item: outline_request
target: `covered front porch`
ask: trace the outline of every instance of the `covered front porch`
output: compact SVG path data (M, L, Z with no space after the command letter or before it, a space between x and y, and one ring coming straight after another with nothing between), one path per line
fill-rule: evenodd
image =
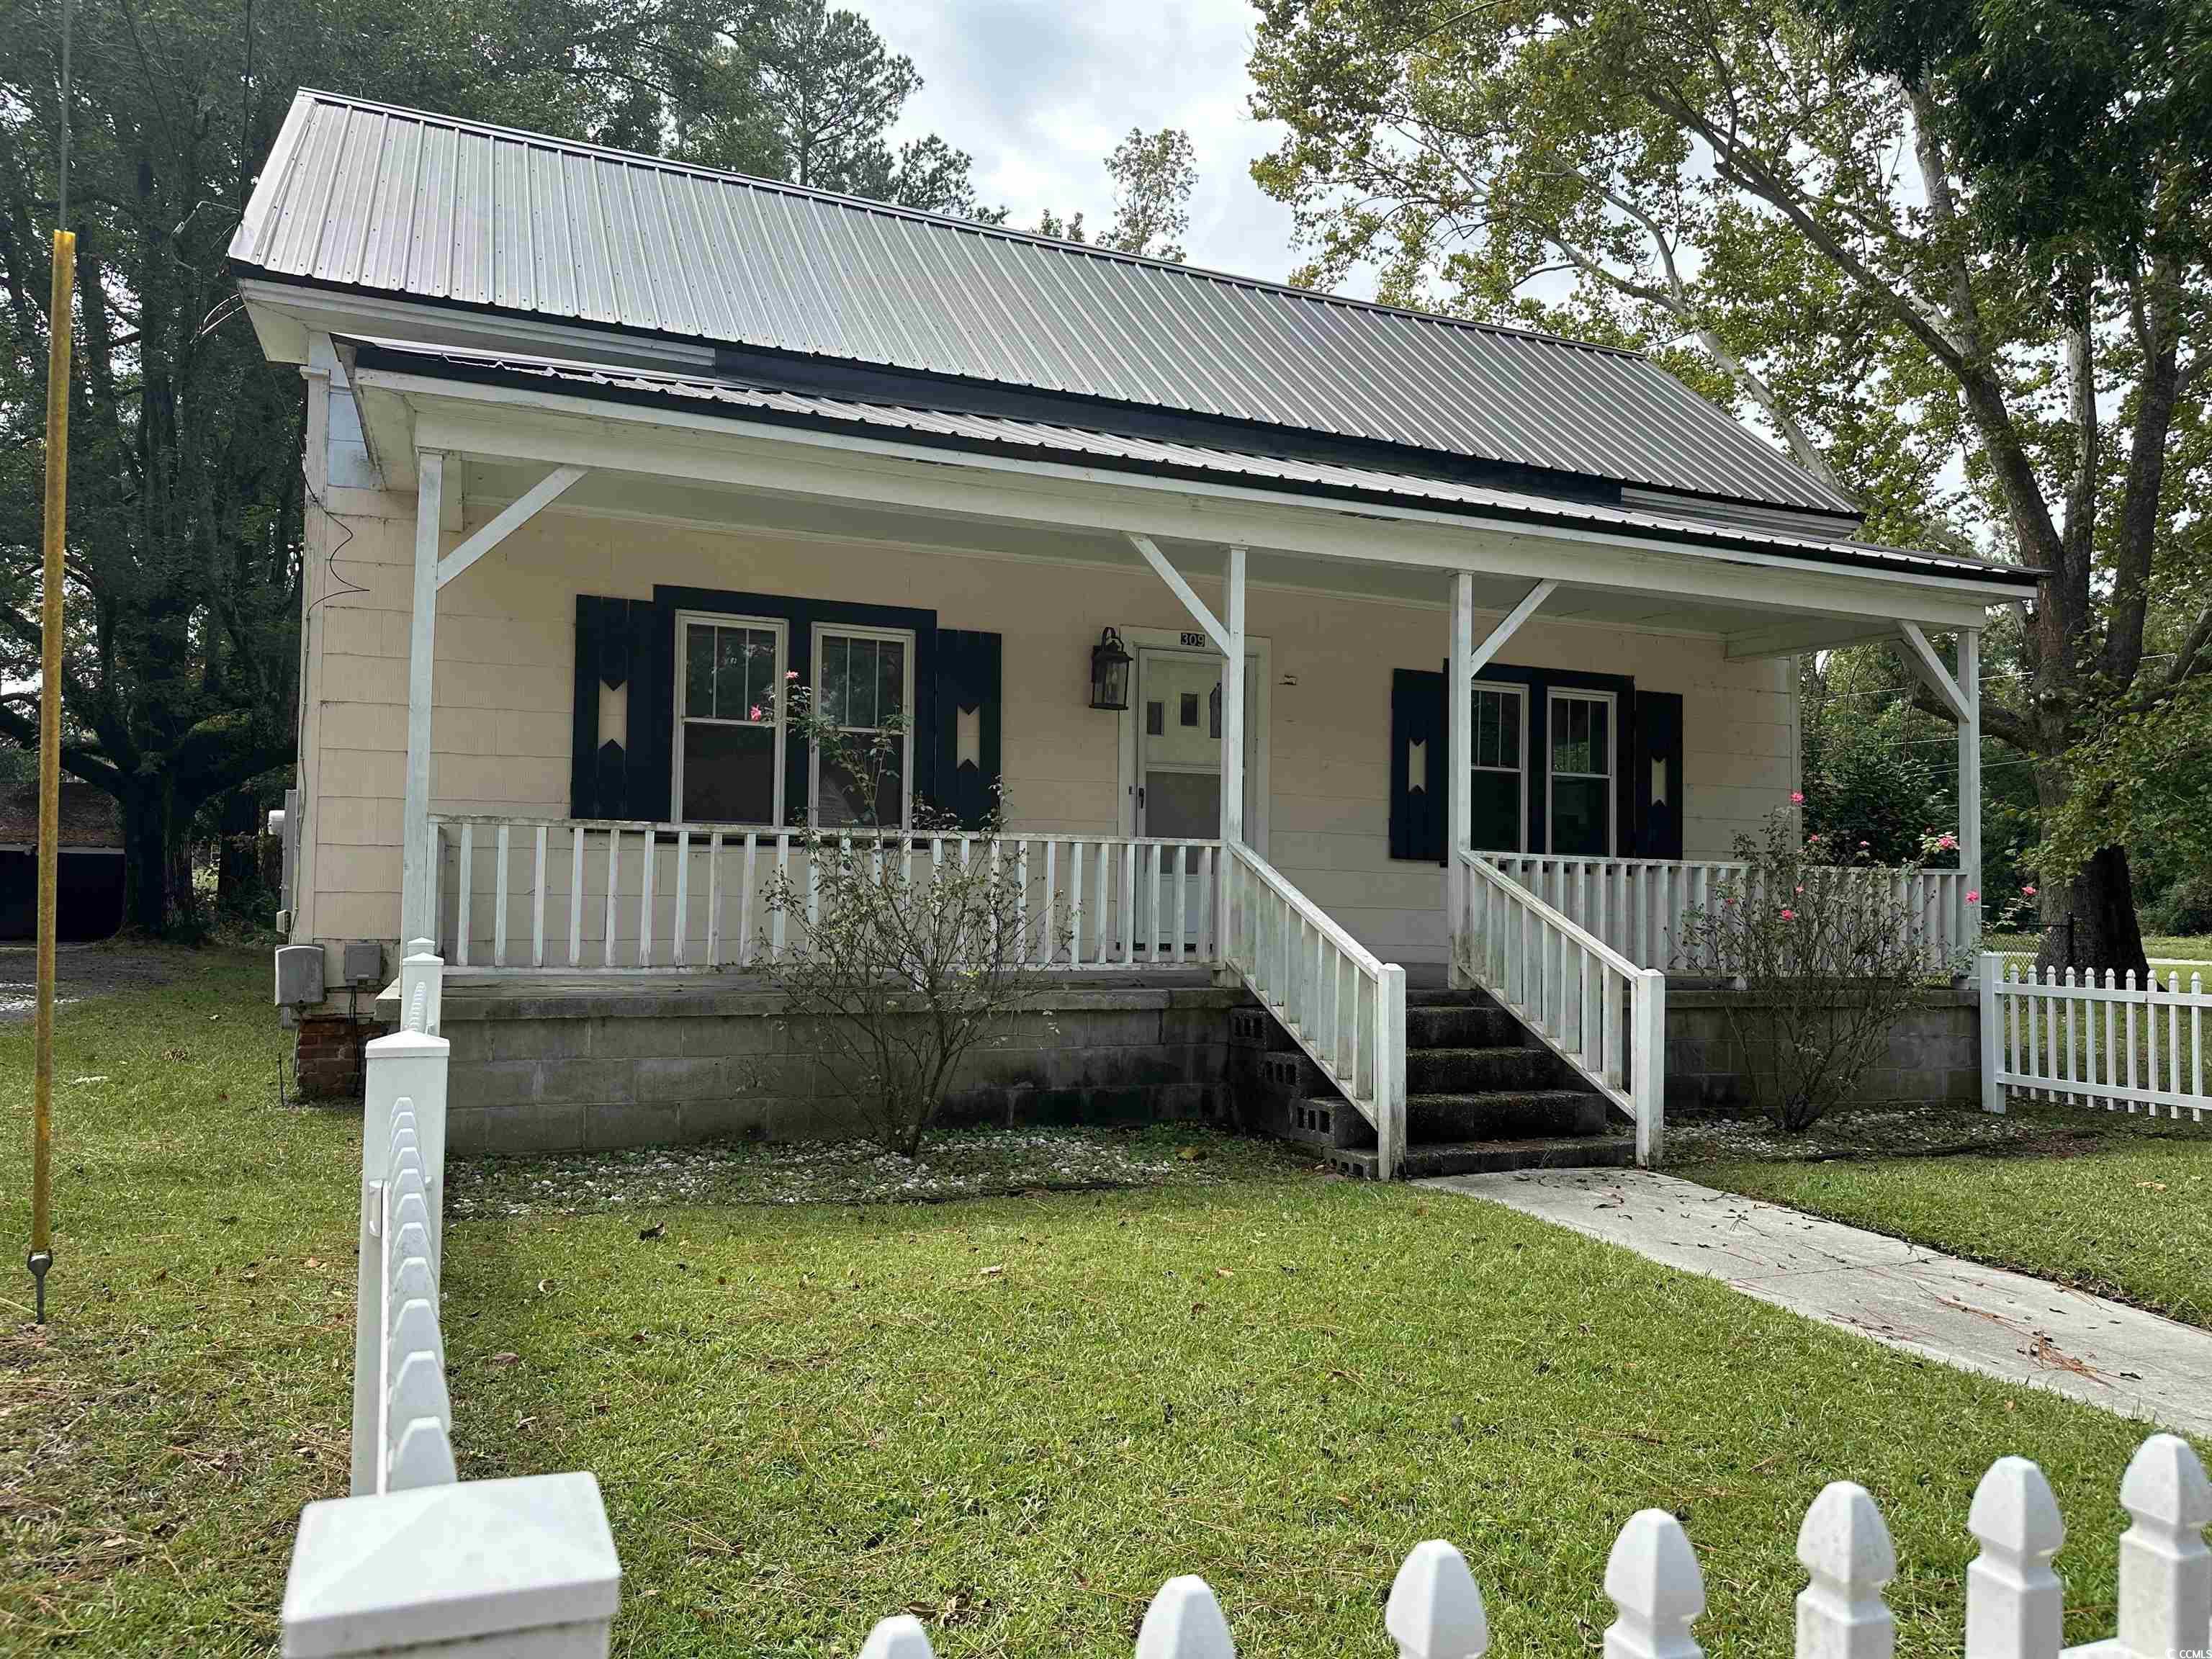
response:
M819 684L849 641L868 641L879 695L915 722L883 854L922 873L945 860L991 859L1019 873L1035 970L1083 977L1202 969L1255 997L1376 1132L1381 1173L1395 1170L1406 1135L1407 965L1487 992L1635 1127L1641 1156L1659 1158L1664 1102L1663 1007L1681 916L1726 872L1729 839L1796 789L1795 655L1843 643L1892 639L1960 721L1960 868L1894 878L1923 904L1947 953L1974 938L1978 853L1976 632L1996 590L1954 566L1855 555L1809 563L1790 536L1620 510L1561 512L1413 479L1332 501L1291 477L1135 475L977 450L959 453L696 410L684 391L623 397L533 371L526 380L435 352L362 347L347 370L386 488L414 495L404 593L405 741L398 936L433 938L456 971L652 986L676 975L739 975L797 946L802 916L764 902L776 876L806 893L810 823L837 826L836 781L786 745L748 678L734 718L696 714L696 629L770 653L767 684ZM1006 789L1005 833L912 831L915 799L958 805L988 785ZM751 823L685 793L684 769L716 763L755 790ZM1109 628L1131 657L1124 707L1093 695L1093 653ZM569 704L526 726L526 684L562 687Z

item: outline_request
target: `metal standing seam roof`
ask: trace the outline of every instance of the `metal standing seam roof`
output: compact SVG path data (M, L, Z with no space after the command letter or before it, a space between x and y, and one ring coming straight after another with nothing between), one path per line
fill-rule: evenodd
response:
M1632 484L1856 518L1855 506L1643 356L1182 267L866 201L303 89L297 95L229 248L234 268L246 274L1234 420Z
M1388 471L1246 453L1016 418L876 403L706 377L650 373L623 368L384 340L355 341L357 365L495 383L545 383L574 395L675 404L711 404L718 413L953 448L1183 477L1211 476L1261 488L1606 531L1650 539L1750 550L1856 568L1996 581L2033 591L2037 574L2021 566L1839 540L1826 540Z

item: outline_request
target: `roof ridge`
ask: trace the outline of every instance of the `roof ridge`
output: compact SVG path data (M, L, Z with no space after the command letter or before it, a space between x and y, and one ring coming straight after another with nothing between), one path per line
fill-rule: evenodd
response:
M1647 352L1525 327L1316 290L1211 267L1183 264L878 200L532 131L301 85L295 98L310 97L337 106L386 112L574 153L592 155L696 178L720 179L782 194L1077 255L1279 295L1324 307L1338 307L1644 362L1652 361Z

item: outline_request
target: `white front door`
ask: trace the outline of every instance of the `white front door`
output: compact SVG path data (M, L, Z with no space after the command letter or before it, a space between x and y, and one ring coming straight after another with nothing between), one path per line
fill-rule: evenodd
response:
M1222 658L1211 653L1140 647L1138 652L1133 702L1136 720L1135 833L1141 837L1168 840L1213 840L1220 834L1221 787ZM1255 706L1251 668L1247 663L1246 822L1253 823L1259 723L1250 714ZM1199 939L1198 924L1210 902L1194 858L1185 873L1186 946ZM1164 894L1163 923L1171 928L1174 906Z

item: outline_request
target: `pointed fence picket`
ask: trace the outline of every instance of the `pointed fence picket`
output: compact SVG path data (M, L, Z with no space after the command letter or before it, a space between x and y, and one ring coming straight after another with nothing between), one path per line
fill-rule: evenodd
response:
M2179 970L2170 972L2163 984L2154 972L2139 986L2135 975L2049 968L2022 969L1993 952L1980 957L1984 1104L2000 1112L2008 1096L2203 1121L2212 1103L2207 1093L2206 1014L2212 1006L2201 971L2191 973L2185 989Z
M1963 1659L2182 1659L2204 1653L2212 1637L2212 1555L2203 1534L2212 1519L2212 1484L2188 1441L2160 1433L2145 1441L2126 1471L2119 1498L2132 1522L2120 1540L2116 1632L2109 1640L2063 1650L2063 1583L2051 1565L2066 1536L2055 1498L2038 1466L2026 1458L2003 1457L1989 1469L1971 1504L1966 1528L1981 1547L1967 1569ZM1822 1490L1806 1513L1795 1552L1810 1582L1796 1599L1794 1659L1892 1659L1897 1629L1884 1595L1899 1567L1889 1532L1872 1494L1856 1484L1838 1480ZM1701 1570L1681 1523L1668 1511L1649 1508L1632 1516L1618 1535L1604 1570L1603 1591L1617 1613L1601 1638L1605 1659L1702 1659L1692 1629L1707 1606ZM1463 1555L1448 1541L1418 1544L1399 1569L1383 1612L1383 1628L1401 1659L1481 1659L1490 1644L1485 1601ZM1136 1636L1135 1659L1236 1659L1230 1623L1206 1581L1187 1575L1169 1580L1152 1599ZM935 1659L925 1626L908 1613L878 1622L862 1647L860 1659Z

